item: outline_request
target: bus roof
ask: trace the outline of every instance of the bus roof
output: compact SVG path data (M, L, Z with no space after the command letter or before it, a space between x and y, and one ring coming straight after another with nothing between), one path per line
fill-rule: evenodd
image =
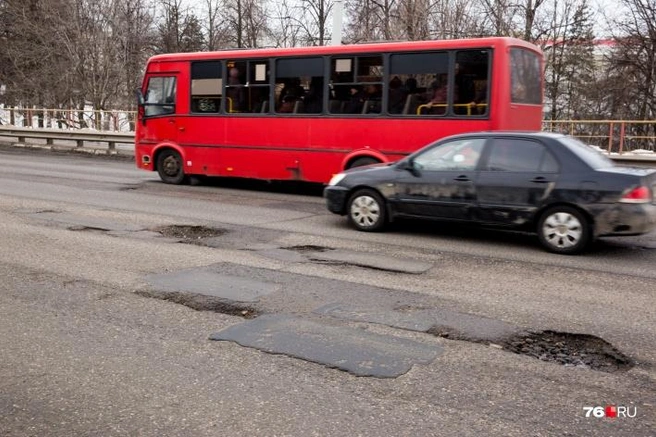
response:
M150 58L148 62L187 61L248 58L259 57L307 56L312 55L319 56L341 54L372 53L391 51L408 51L446 49L461 49L495 47L518 46L541 52L539 47L523 40L507 37L486 37L480 38L445 40L411 41L395 42L380 42L361 44L337 45L304 47L282 48L232 49L217 51L182 53L173 53L156 55Z

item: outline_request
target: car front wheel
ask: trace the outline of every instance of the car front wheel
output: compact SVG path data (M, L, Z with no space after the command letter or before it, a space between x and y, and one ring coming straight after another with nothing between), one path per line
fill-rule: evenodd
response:
M361 231L376 231L380 230L384 227L386 220L385 204L381 196L376 192L370 189L362 189L357 191L350 197L347 208L347 213L349 221L355 228Z
M548 250L555 253L566 254L573 254L583 251L587 246L591 238L591 228L589 222L581 212L574 208L566 206L558 206L549 209L543 214L539 222L537 231L541 244Z

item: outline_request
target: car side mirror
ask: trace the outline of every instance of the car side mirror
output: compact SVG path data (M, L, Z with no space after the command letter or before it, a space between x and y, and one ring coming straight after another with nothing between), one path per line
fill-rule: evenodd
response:
M413 159L406 159L398 163L397 168L400 170L407 171L416 176L418 175L418 172Z

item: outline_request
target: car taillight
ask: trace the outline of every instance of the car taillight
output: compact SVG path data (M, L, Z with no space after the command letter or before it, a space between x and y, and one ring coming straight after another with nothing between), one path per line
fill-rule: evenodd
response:
M620 200L620 202L627 203L649 203L651 200L652 194L649 188L645 186L640 186L635 188L634 188L624 194Z

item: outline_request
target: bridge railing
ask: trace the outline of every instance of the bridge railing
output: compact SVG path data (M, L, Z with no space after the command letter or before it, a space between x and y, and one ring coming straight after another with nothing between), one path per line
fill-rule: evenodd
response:
M576 137L588 144L594 145L611 154L622 154L626 152L639 153L656 153L656 120L649 121L641 120L544 120L542 124L542 130L565 133ZM19 108L0 108L0 125L18 127L24 127L44 129L76 130L83 129L101 132L122 132L127 133L135 131L136 111L109 110L49 109Z
M105 132L134 132L136 117L136 111L111 110L47 109L25 108L0 108L0 125L7 125L17 127L25 127L45 129L60 129L64 130L89 129Z
M117 146L121 146L122 153L134 154L134 132L102 132L82 129L74 130L52 129L36 129L27 127L0 126L0 142L8 143L14 146L22 147L43 148L54 150L76 150L80 152L111 155L120 153Z
M32 128L5 126L0 126L0 143L8 143L16 147L35 148L44 148L52 150L73 151L85 153L114 155L118 154L125 155L134 155L134 134L130 132L102 132L86 130L36 129ZM616 153L609 154L612 159L626 165L645 167L656 167L656 153L651 152L639 153L627 153L620 154Z
M622 154L626 152L650 154L656 152L656 121L632 120L544 120L543 125L543 130L564 133L578 138L588 144L594 145L611 154Z

